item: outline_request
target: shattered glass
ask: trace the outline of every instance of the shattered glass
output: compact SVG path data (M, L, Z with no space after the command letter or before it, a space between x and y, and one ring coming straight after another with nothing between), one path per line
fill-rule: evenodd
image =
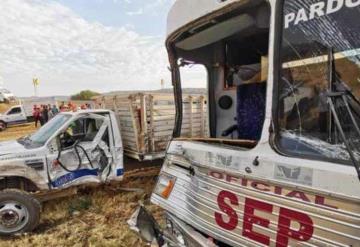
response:
M279 133L278 138L280 148L288 153L321 157L349 162L351 152L356 160L360 162L360 137L356 131L356 124L360 125L360 114L358 100L360 96L360 25L355 21L360 13L360 2L348 1L291 0L284 3L284 26L282 36L281 60L282 62L281 79L279 83L278 102L279 108L278 117ZM335 86L330 83L329 51L333 51ZM329 100L333 100L335 112L339 119L340 125L344 133L345 138L342 137L340 129L335 123L334 114L330 108ZM331 92L346 92L345 98L329 96ZM353 119L352 120L344 99L348 102ZM348 150L345 144L345 140L350 144Z
M293 147L294 147L293 151L300 153L309 154L309 155L313 154L317 154L331 159L338 160L350 160L349 153L344 143L332 144L326 141L324 141L312 135L301 135L295 131L289 131L285 130L281 132L284 144L290 145L291 140L294 142ZM360 160L360 152L356 150L355 155L358 160ZM360 146L360 140L357 140L357 142Z

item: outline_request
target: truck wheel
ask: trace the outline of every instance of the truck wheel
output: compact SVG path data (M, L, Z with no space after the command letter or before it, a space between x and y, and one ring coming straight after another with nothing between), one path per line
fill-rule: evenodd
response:
M14 189L7 189L0 192L0 235L10 235L32 231L39 223L41 206L38 200L33 197L28 193L20 190Z
M7 127L6 123L2 121L0 121L0 131L2 131L6 129Z

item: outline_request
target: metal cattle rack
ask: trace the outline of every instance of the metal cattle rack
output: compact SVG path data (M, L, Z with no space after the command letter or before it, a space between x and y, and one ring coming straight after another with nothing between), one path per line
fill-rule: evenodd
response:
M172 136L175 118L175 108L174 97L172 93L159 93L155 94L149 93L136 93L132 94L119 94L108 96L101 96L95 99L97 107L113 110L116 114L120 123L121 132L125 154L129 157L140 160L152 160L164 157L167 144L171 140ZM205 96L200 94L193 95L185 94L183 97L183 114L182 137L191 138L199 138L207 136L208 127L207 122L207 101Z

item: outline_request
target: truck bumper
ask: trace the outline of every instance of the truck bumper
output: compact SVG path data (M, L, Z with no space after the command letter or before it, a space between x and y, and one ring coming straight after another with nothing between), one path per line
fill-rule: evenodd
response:
M159 225L151 214L142 206L140 206L131 217L128 221L130 228L135 231L141 236L143 240L156 246L181 247L216 247L212 240L207 238L189 225L173 215L169 213L165 213L166 225L166 229L161 229Z

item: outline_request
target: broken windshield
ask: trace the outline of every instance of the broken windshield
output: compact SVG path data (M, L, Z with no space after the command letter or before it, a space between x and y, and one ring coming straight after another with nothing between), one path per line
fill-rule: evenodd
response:
M281 61L282 63L281 78L278 95L278 124L279 128L278 142L280 149L290 154L310 156L321 159L328 159L344 163L350 163L352 153L358 162L360 158L360 138L355 127L360 124L360 114L358 101L360 94L360 27L355 21L360 13L360 1L335 1L293 0L284 2L284 26L282 36ZM330 62L329 49L333 57L333 67L329 66ZM336 123L335 114L339 119L339 126ZM346 140L353 145L347 147ZM345 134L341 136L341 129ZM330 105L334 106L332 111Z
M67 114L59 114L52 119L46 124L43 126L36 132L32 135L28 137L19 139L18 142L24 145L28 148L34 148L43 146L51 136L55 134L55 132L59 130L71 117L71 115Z

